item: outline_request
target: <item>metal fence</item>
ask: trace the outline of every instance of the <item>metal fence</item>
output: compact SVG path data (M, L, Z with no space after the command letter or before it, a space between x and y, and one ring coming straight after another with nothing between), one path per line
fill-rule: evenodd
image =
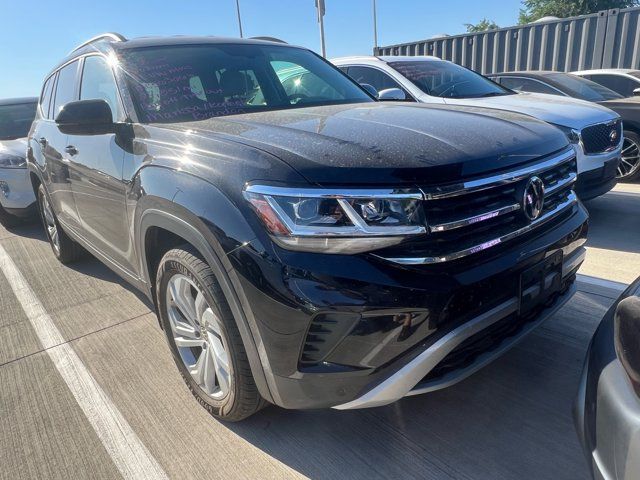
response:
M433 55L459 64L485 74L522 70L543 70L570 71L597 68L640 68L640 7L624 9L613 9L588 15L494 30L485 32L437 38L410 43L374 48L374 55Z

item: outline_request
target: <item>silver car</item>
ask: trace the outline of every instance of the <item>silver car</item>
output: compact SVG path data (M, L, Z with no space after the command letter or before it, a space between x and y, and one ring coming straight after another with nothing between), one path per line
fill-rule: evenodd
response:
M622 148L622 123L618 114L607 108L574 98L562 98L552 95L513 92L470 70L451 62L428 56L359 56L333 59L333 63L359 83L370 85L378 91L380 100L402 100L441 104L485 107L523 113L553 124L562 130L574 145L577 153L579 174L576 191L581 199L586 200L604 194L614 186Z
M18 98L12 99L0 100L0 221L6 224L13 224L21 217L30 216L35 210L35 197L26 165L27 136L36 113L37 103L37 98Z

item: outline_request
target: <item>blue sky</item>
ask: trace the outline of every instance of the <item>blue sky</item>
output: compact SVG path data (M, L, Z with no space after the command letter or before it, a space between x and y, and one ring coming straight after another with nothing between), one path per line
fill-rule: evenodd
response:
M76 45L98 33L116 31L128 37L180 34L238 36L235 0L176 0L172 1L124 0L97 1L93 0L0 0L0 98L37 95L45 74ZM501 26L509 26L516 23L521 0L378 0L378 38L381 45L424 39L439 33L455 34L464 32L464 23L474 23L485 17L494 20ZM315 13L314 0L240 0L245 36L269 35L319 51L319 36ZM325 33L328 57L371 53L373 45L371 0L326 0Z

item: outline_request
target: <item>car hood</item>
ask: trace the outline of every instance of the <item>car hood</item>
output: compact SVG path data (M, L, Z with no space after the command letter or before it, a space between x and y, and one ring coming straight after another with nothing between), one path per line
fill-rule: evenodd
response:
M522 93L480 98L453 99L445 98L445 104L459 105L482 106L490 108L502 109L529 115L547 122L579 130L589 125L602 122L607 122L617 118L617 114L609 109L594 103L572 98L554 95L527 93Z
M258 148L280 158L313 184L433 184L459 180L522 163L567 147L567 139L559 130L533 118L515 113L484 108L372 102L361 104L300 108L220 117L194 122L165 125L169 127L191 131L190 140L211 135Z
M8 140L0 140L0 155L7 154L19 156L24 158L26 156L27 144L27 138L18 138L20 139Z

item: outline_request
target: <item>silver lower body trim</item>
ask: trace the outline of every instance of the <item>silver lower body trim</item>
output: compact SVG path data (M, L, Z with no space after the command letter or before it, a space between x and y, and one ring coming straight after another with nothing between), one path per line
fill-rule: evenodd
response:
M518 311L520 301L515 297L510 299L458 327L441 338L394 374L355 400L333 407L340 410L381 406L394 402L407 395L413 395L444 388L460 381L494 360L552 315L570 299L575 292L575 285L558 299L552 308L546 310L533 322L515 336L506 340L497 348L477 358L475 362L467 368L456 370L433 382L416 387L427 374L432 370L452 351L465 340L506 317ZM573 252L563 262L563 277L567 276L584 260L585 250L582 246Z

